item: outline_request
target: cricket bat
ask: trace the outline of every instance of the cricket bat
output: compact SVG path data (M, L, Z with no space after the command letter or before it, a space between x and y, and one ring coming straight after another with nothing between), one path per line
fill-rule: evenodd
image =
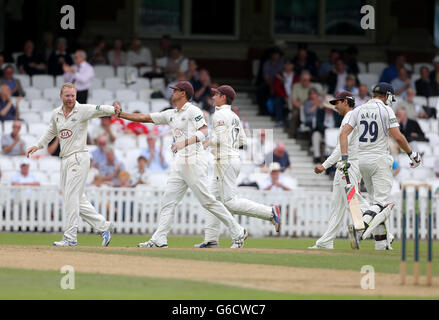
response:
M362 218L362 214L360 206L358 199L356 195L356 186L351 184L348 172L348 168L345 168L344 171L345 176L347 185L346 184L345 190L349 207L349 211L350 211L355 230L361 230L365 229L365 226Z

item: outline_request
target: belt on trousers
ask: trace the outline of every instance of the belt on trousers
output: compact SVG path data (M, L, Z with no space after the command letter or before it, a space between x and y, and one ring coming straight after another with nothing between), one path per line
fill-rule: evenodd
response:
M80 151L76 151L68 154L68 155L61 157L63 160L69 158L69 157L78 153L84 153L88 152L86 153L90 152L87 150L84 150Z

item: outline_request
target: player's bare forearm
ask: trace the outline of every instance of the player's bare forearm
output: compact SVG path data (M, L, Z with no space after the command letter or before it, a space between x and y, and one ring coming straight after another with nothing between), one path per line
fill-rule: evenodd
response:
M123 119L135 122L146 123L153 123L153 121L150 115L151 114L129 113L122 112L119 117Z
M393 138L394 138L402 150L403 149L406 153L410 153L413 151L412 150L407 140L403 134L400 131L398 127L393 128L389 129L389 135Z
M349 125L345 125L342 130L339 140L340 146L340 150L342 155L348 154L348 138L349 134L353 131L353 127Z

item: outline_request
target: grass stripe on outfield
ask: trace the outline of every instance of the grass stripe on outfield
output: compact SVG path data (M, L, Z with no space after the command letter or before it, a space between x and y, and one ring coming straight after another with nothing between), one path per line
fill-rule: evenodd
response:
M393 297L324 295L310 295L292 294L249 289L232 286L220 285L196 281L163 279L132 276L120 276L84 273L75 272L75 290L62 290L60 286L61 278L65 275L54 271L41 271L0 268L0 300L6 299L10 300L21 299L36 299L73 300L78 299L95 300L108 299L123 300L127 299L136 300L257 300L326 299L391 299ZM403 297L403 299L416 299L416 297ZM401 299L400 297L393 299Z

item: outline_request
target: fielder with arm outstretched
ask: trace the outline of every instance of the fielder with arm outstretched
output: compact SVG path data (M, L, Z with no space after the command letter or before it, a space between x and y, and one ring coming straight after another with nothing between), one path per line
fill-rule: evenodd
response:
M212 90L214 104L216 110L212 118L212 139L203 141L203 145L212 147L215 159L214 176L211 185L211 191L217 200L221 201L231 213L253 217L272 222L277 232L280 232L280 211L278 206L269 207L246 199L238 198L237 191L236 181L239 175L241 165L239 148L246 143L246 135L239 118L231 109L231 105L236 96L234 89L231 86L225 85ZM205 239L203 243L195 245L196 248L211 248L219 246L220 222L214 215L207 215L205 225Z
M62 86L60 96L64 104L53 111L48 129L35 145L27 149L27 157L40 149L44 149L54 137L58 136L60 140L61 173L61 188L63 192L63 200L66 216L65 220L64 235L61 241L52 243L55 246L76 246L79 217L80 216L91 225L93 229L101 233L103 239L102 246L107 246L110 244L112 223L106 222L103 216L99 214L87 199L84 194L84 189L90 165L90 159L89 152L86 145L87 135L88 121L93 118L107 116L115 114L115 109L113 106L80 104L76 101L76 88L72 83L67 83Z
M411 168L417 168L421 162L421 157L417 152L413 152L406 139L399 130L399 125L393 110L389 105L395 101L393 87L387 83L379 83L373 90L373 99L355 109L348 123L344 125L343 129L340 135L340 145L344 166L349 166L348 146L348 136L355 128L359 128L359 147L360 171L372 204L362 217L367 229L363 232L358 232L358 237L365 239L373 233L375 240L375 250L392 250L391 243L394 237L389 233L388 220L394 204L389 202L391 193L393 177L393 158L390 154L389 141L389 135L395 139L398 144L407 154L411 160Z
M167 184L165 193L162 198L161 208L158 228L148 242L138 244L139 247L154 248L168 248L167 235L171 228L175 208L182 199L189 187L203 207L226 225L229 229L233 241L232 248L242 248L249 232L238 224L232 215L221 202L208 192L208 165L202 142L208 134L208 129L202 111L189 102L195 92L192 86L188 81L182 81L171 87L174 91L171 98L173 103L177 108L158 113L146 114L132 114L120 112L120 106L116 106L120 118L137 122L146 122L158 124L168 124L172 129L175 142L172 147L172 151L176 154Z

